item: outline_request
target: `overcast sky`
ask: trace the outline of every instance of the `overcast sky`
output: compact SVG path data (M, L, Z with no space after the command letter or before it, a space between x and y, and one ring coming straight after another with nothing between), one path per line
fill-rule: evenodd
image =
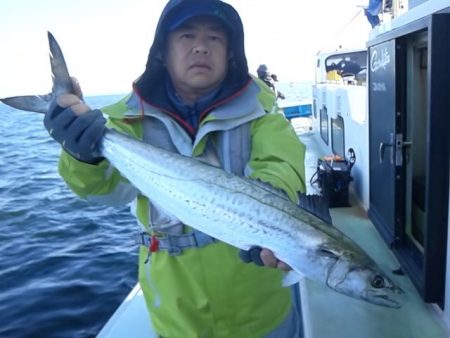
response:
M78 78L86 95L125 93L131 89L131 83L143 72L157 21L167 0L0 0L0 97L29 94L43 94L50 91L51 85L48 55L47 30L52 32L63 50L70 73ZM319 50L333 49L340 45L344 47L364 47L370 26L358 6L367 4L363 0L227 0L238 10L244 23L246 50L250 71L255 73L258 65L264 62L282 82L314 80L314 57Z

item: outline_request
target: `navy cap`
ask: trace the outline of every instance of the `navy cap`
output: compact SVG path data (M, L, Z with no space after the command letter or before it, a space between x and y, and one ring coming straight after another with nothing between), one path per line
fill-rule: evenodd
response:
M261 66L260 64L257 70L257 74L259 78L262 78L269 74L268 69L268 68L265 64L261 64Z
M173 31L179 28L189 20L195 17L202 16L206 16L218 19L229 31L233 30L231 22L230 24L230 19L225 11L224 12L223 6L218 5L216 1L201 1L199 2L190 3L188 6L181 6L175 10L167 19L166 23L167 31Z
M268 67L264 64L263 64L259 65L259 66L257 70L257 72L266 72L268 71Z

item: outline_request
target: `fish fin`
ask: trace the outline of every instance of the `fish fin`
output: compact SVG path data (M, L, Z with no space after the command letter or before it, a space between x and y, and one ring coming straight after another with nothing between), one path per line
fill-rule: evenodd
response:
M56 95L65 94L75 94L73 82L68 72L67 68L61 49L56 40L50 32L48 32L48 36L50 52L50 59L53 84L52 93L45 95L40 95L18 96L0 99L0 102L17 109L25 111L44 113L48 111L51 103L54 99ZM82 96L80 92L80 97L82 100Z
M50 94L44 95L17 96L0 99L0 102L17 109L25 111L44 113L48 112L51 100L55 97L51 92Z
M61 49L58 43L52 34L48 32L48 37L50 53L50 60L52 76L53 83L52 92L58 95L63 93L65 94L69 93L73 94L75 93L72 80L69 74L67 66Z
M323 197L319 195L313 195L299 194L299 200L298 205L303 209L314 215L319 218L326 223L331 225L332 221L327 201Z
M301 274L293 270L289 270L284 276L282 281L282 285L283 287L287 287L295 284L300 281L303 277Z

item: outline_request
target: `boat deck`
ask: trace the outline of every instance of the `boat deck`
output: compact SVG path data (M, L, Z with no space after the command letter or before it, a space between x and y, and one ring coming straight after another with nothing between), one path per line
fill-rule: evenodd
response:
M301 280L300 287L304 333L304 337L310 338L362 338L382 337L389 338L444 338L449 336L449 332L444 327L439 317L439 311L432 305L424 303L421 299L409 278L405 276L393 275L391 271L399 268L399 264L366 215L365 211L354 201L350 201L353 206L344 208L334 208L330 210L334 225L345 233L363 247L406 293L402 296L403 306L399 310L374 305L342 295L320 284L307 280ZM138 338L142 337L151 338L157 336L152 329L141 290L136 286L97 336L103 338L128 337ZM298 118L291 121L298 135L308 148L305 160L308 185L307 190L308 194L318 194L317 189L309 184L309 180L316 170L318 157L329 154L321 154L320 149L311 130L311 118Z
M97 336L97 338L122 338L126 337L139 338L158 338L158 336L153 330L149 315L146 306L143 294L138 283L137 284L108 321Z
M350 200L351 207L337 208L331 208L330 212L335 226L360 245L379 265L405 292L401 299L403 306L399 309L394 309L373 305L363 301L359 301L338 293L325 286L309 280L302 280L300 285L304 333L304 337L325 338L329 337L340 338L382 337L387 338L444 338L450 336L439 317L439 310L433 305L424 303L410 280L407 276L393 275L392 271L398 269L400 265L367 216L365 210L360 207L356 201ZM305 161L306 176L307 180L313 175L317 168L317 158L328 154L322 154L314 133L309 131L310 121L306 119L296 119L291 121L300 138L307 148L307 155ZM315 186L311 186L308 181L307 194L319 194Z

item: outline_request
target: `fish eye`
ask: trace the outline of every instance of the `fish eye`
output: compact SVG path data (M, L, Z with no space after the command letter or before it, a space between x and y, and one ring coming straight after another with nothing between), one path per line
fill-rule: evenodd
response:
M371 282L371 285L375 288L381 288L385 287L385 282L384 278L380 275L375 275Z

